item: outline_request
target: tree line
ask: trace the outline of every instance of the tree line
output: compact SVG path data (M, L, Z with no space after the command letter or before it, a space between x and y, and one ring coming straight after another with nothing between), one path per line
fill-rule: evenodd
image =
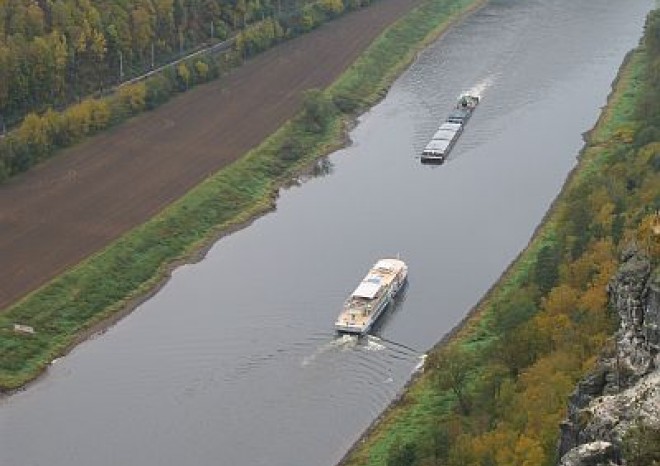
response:
M90 2L86 0L47 0L35 2L26 0L5 0L0 5L0 135L5 124L21 120L17 127L0 139L0 181L26 170L54 152L146 109L152 109L166 101L174 94L217 77L223 72L278 42L309 31L342 13L368 4L370 0L205 0L134 0ZM180 63L139 83L120 87L118 91L104 96L93 94L119 82L120 59L124 68L150 62L154 56L164 56L213 38L226 38L230 33L235 39L231 49L219 55L206 54Z
M360 6L361 0L327 0L312 3L308 0L98 0L1 0L0 5L0 131L4 125L13 125L30 112L43 112L50 106L59 108L116 84L126 77L140 73L181 53L213 40L223 40L250 25L275 16L281 28L292 32L313 27L320 10L340 14L348 5L352 8Z

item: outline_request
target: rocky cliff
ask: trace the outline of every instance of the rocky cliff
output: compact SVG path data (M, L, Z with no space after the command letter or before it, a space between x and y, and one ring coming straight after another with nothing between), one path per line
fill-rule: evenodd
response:
M622 254L622 264L608 286L610 303L620 320L613 348L601 358L595 370L582 380L569 399L568 418L562 423L559 454L561 466L607 466L625 464L623 440L631 428L643 425L656 429L660 427L660 271L652 272L650 259L632 245Z

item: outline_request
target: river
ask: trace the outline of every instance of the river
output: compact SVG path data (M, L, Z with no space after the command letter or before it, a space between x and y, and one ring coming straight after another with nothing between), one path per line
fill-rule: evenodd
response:
M216 243L201 262L179 267L165 287L121 322L54 363L44 377L26 390L0 401L0 465L7 466L137 465L332 466L405 384L425 351L452 329L478 300L525 245L573 166L583 142L582 134L594 125L623 57L641 38L644 16L654 5L653 0L494 0L432 44L396 82L385 100L361 117L351 135L352 145L325 159L316 175L282 191L275 211ZM410 265L409 286L368 338L335 337L332 325L344 299L378 257L398 255ZM444 166L422 166L417 156L462 91L479 90L482 101Z

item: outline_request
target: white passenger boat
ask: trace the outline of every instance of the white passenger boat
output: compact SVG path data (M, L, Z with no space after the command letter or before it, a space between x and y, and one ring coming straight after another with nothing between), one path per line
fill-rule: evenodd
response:
M369 271L365 277L345 302L342 310L337 319L335 326L336 330L341 333L350 333L362 335L366 334L406 282L408 269L405 263L398 259L386 258L378 261Z

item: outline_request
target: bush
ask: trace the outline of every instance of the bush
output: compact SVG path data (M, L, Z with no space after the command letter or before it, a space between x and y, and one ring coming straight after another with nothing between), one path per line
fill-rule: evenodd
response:
M361 103L359 99L351 95L344 93L338 93L337 95L333 95L332 101L336 108L343 113L348 114L352 114L357 113L361 106Z
M160 74L146 81L146 109L153 109L168 101L172 94L174 89L172 82L165 74Z
M654 428L643 423L639 423L629 431L624 438L623 452L626 460L626 464L630 466L660 466L660 428Z
M280 158L285 161L294 161L299 159L304 153L304 147L300 140L297 138L290 137L285 140L282 145L278 153Z
M332 102L325 93L317 89L305 91L303 103L303 120L305 128L312 132L318 133L323 131L332 117L336 113L336 108Z
M414 466L417 462L417 456L416 445L413 443L403 443L405 444L395 443L389 451L386 466Z

